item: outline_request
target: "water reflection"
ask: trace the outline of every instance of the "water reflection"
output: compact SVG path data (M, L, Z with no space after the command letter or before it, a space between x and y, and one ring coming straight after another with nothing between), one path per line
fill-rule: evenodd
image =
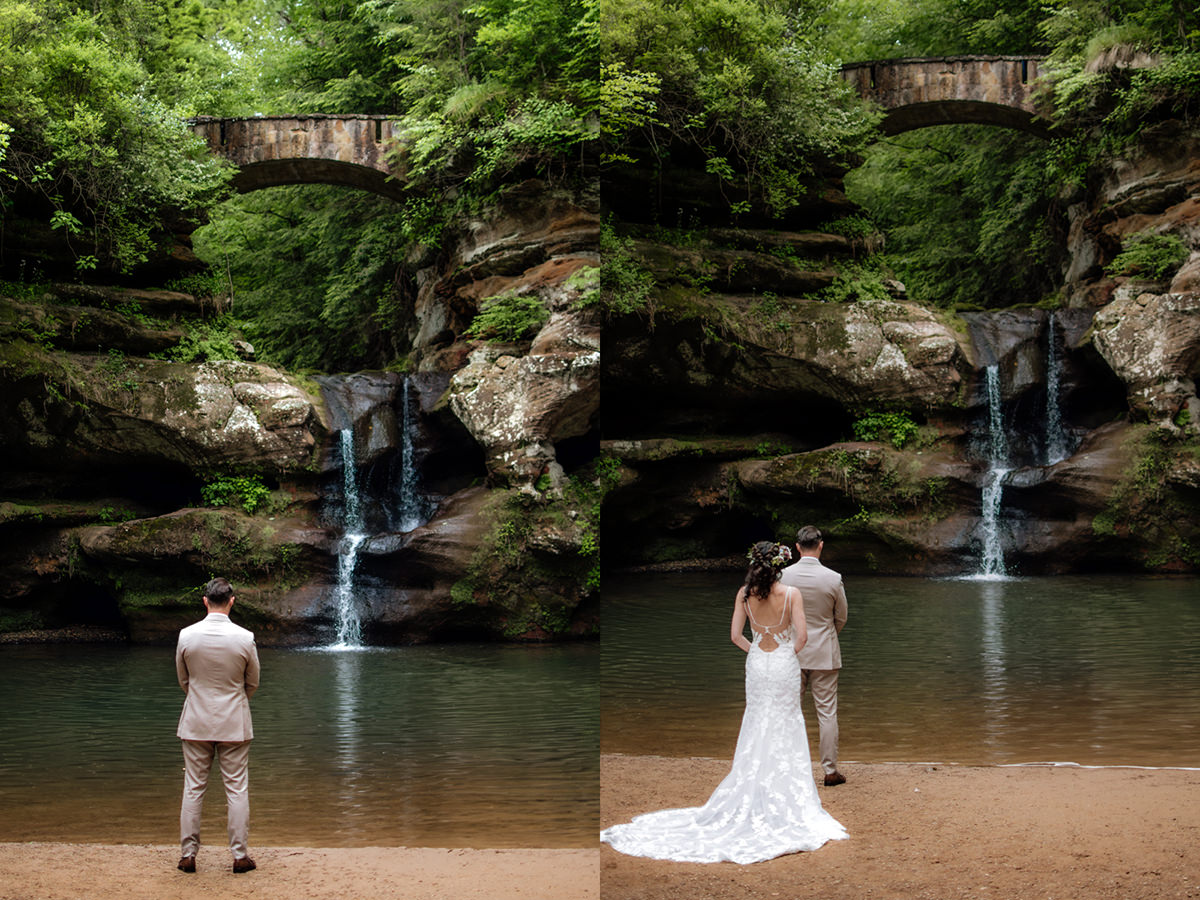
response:
M1006 686L1006 663L1002 616L1003 586L993 581L980 583L981 614L982 630L980 645L982 672L982 696L986 716L985 741L994 747L1000 747L1007 729Z
M484 645L368 649L354 652L260 650L264 681L253 702L256 737L251 757L252 841L260 845L533 847L592 846L598 823L598 647L594 644L534 648ZM0 840L63 840L171 842L176 835L182 762L174 731L182 700L174 675L171 647L0 647L0 681L7 697L0 707ZM220 791L210 793L205 805L205 840L220 843L225 830ZM97 832L93 813L105 809L103 833Z
M341 785L343 808L350 808L353 804L353 797L357 790L359 770L358 749L359 740L358 711L359 681L361 673L361 655L354 653L339 653L333 656L336 691L336 701L334 705L334 728L336 736L336 747L334 758L339 775L337 782Z
M1200 581L1188 578L1078 578L940 581L890 578L847 578L851 617L842 637L844 666L839 683L839 710L842 754L847 760L994 763L1070 761L1086 764L1173 765L1200 766L1200 652ZM601 749L608 752L730 757L742 710L742 656L728 641L726 627L738 576L690 574L605 579ZM815 744L815 716L806 705L807 724Z

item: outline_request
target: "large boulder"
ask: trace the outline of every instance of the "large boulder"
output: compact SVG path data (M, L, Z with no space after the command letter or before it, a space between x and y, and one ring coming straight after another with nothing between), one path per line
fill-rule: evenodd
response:
M1200 367L1200 293L1154 293L1118 288L1114 300L1096 313L1090 340L1127 387L1130 408L1138 415L1164 427L1173 428L1186 422L1200 423L1200 402L1197 398L1195 376Z
M913 303L897 300L866 300L844 303L723 295L699 295L676 289L659 298L652 324L629 315L606 327L605 412L622 430L646 434L716 432L737 433L747 421L778 421L781 428L812 437L814 448L844 437L855 409L905 409L922 414L960 408L971 366L961 344L967 340L955 323Z
M111 587L132 640L146 642L172 640L179 628L194 621L199 610L199 588L214 574L224 575L235 585L240 621L263 634L262 643L309 643L311 610L303 600L301 587L329 571L332 534L301 519L252 516L230 509L183 509L169 514L107 526L89 526L74 534L85 563L91 566L96 579L112 581Z
M551 310L561 307L562 300L572 293L567 283L581 268L598 266L599 217L596 197L549 189L543 181L530 180L505 191L487 213L467 223L447 258L435 258L414 273L414 311L410 334L419 371L452 371L463 365L467 348L457 341L470 324L484 299L506 294L539 296Z
M13 340L0 351L0 383L6 383L10 401L0 405L0 433L7 456L35 464L46 457L73 467L124 466L133 461L155 465L176 465L195 470L238 469L290 474L309 468L326 429L320 401L300 380L264 365L231 361L192 364L123 357L95 354L71 354L64 359L28 343Z
M504 345L482 344L473 351L468 364L451 378L450 406L486 453L489 472L503 482L530 483L547 474L555 484L561 480L562 469L555 452L555 444L567 438L584 436L598 425L600 398L600 331L594 316L565 309L553 313L525 355L515 355Z

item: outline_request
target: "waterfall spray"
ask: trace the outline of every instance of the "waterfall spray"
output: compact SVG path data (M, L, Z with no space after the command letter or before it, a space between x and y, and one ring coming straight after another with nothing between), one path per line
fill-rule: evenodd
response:
M989 467L982 489L981 515L983 532L983 551L978 578L1002 578L1006 576L999 527L999 520L1002 502L1003 480L1011 469L1009 465L1007 443L1003 425L999 371L998 365L991 365L986 368L986 381L989 415Z
M337 637L334 649L347 649L361 646L361 626L354 596L354 576L357 565L359 548L366 536L355 460L353 429L349 427L340 431L343 471L344 534L339 546L338 579L335 593L338 618Z
M414 445L412 432L415 427L415 418L410 412L409 380L406 376L403 383L401 399L402 408L401 435L401 473L398 486L399 530L406 532L418 527L425 522L427 518L418 489L418 474L414 460Z
M1047 465L1052 465L1065 459L1070 455L1068 434L1063 423L1060 400L1060 375L1061 367L1055 321L1055 316L1051 312L1048 323L1048 340L1046 382L1046 433L1045 460Z

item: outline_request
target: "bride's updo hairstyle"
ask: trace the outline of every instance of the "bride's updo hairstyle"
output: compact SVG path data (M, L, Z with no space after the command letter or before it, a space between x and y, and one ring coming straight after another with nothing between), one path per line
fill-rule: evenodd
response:
M746 555L750 562L746 575L744 585L746 590L745 598L757 597L763 601L767 598L774 583L778 579L783 568L791 562L792 556L790 549L785 545L769 541L762 541L753 545Z

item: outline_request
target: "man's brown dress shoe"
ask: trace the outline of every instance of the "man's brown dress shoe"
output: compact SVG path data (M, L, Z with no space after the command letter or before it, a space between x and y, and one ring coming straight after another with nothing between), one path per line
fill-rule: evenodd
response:
M256 869L256 863L249 857L239 858L234 860L232 870L235 874L247 872Z
M824 775L824 786L834 786L846 783L846 778L839 771L835 771L831 773Z
M181 858L177 866L178 869L186 873L196 873L196 858L193 854L192 856L186 856Z

